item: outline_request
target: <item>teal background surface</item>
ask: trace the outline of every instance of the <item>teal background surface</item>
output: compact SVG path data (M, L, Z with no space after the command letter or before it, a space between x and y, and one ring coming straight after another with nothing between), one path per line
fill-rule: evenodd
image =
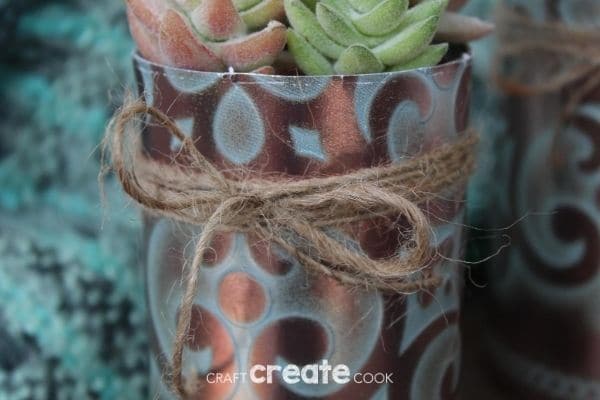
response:
M0 107L3 111L0 121L0 399L144 399L147 382L145 315L141 280L136 268L140 222L137 211L124 200L112 179L108 180L106 208L101 206L97 181L99 158L97 147L108 119L132 80L131 53L134 48L127 29L123 3L119 0L22 0L0 2L0 18L3 28L0 38Z

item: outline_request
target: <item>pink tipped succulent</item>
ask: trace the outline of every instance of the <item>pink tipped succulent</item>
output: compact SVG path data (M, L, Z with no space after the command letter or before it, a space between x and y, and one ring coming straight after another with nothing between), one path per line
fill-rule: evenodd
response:
M447 10L441 18L436 36L436 39L453 43L465 43L483 38L491 33L494 29L494 25L475 17L467 16L458 13L458 11L468 3L468 0L449 0ZM423 0L412 0L418 2Z
M240 72L252 71L271 72L271 65L286 45L286 27L278 21L284 18L283 0L126 0L127 4L130 29L142 56L152 61L182 68L206 71L224 71L230 68Z

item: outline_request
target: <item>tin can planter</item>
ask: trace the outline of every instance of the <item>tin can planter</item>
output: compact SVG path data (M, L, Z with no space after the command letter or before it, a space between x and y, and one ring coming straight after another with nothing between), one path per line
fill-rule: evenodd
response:
M497 176L499 187L495 212L490 214L496 226L507 226L524 217L512 230L512 246L489 267L491 300L487 311L491 333L487 348L494 375L519 398L536 399L600 399L600 196L600 85L586 94L567 123L563 124L560 117L568 100L582 83L575 82L560 92L524 97L510 96L505 100L508 125ZM508 2L516 11L537 21L561 21L572 27L599 26L600 12L597 1L580 1Z
M388 294L348 287L328 278L309 275L293 257L271 244L245 233L222 233L213 241L212 250L205 259L184 358L184 376L197 375L202 383L193 399L311 399L457 399L461 349L459 323L462 273L452 260L461 257L464 188L454 189L426 207L435 231L437 257L431 268L442 276L442 284L435 290L408 295ZM448 63L431 68L404 72L355 76L273 76L252 74L196 72L156 65L136 56L135 65L139 85L147 103L165 112L194 140L199 150L220 169L243 168L250 177L280 176L301 178L336 174L397 161L457 140L468 124L470 55L459 53ZM146 229L145 273L152 345L152 398L173 399L161 377L167 371L182 291L181 276L184 263L191 257L198 228L147 217ZM377 258L392 255L401 241L396 230L375 219L332 233L343 242ZM302 378L294 384L281 378L281 368L292 364L302 368L323 363L348 370L349 382L320 381L316 385ZM144 133L144 145L153 158L166 161L185 155L164 128L148 124ZM274 371L271 382L267 381L269 367Z

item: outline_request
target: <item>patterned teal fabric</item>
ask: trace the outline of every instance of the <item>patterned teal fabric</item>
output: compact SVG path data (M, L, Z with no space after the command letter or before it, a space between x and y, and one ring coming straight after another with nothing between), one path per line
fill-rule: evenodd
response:
M0 17L3 27L0 37L0 106L2 110L0 131L0 399L144 399L147 385L147 354L145 318L141 280L137 271L137 252L140 222L137 213L125 203L112 179L107 187L107 209L102 209L96 181L99 165L99 155L96 148L108 118L132 79L130 56L133 48L127 29L122 2L118 0L26 0L12 1L0 0Z

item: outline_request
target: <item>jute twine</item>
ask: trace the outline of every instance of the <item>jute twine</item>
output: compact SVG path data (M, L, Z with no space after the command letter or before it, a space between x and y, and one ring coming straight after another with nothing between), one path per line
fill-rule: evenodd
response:
M517 73L510 74L505 71L496 71L496 78L502 88L509 93L520 95L535 95L561 91L570 85L577 83L569 95L563 109L562 123L571 118L579 105L587 95L600 85L600 29L575 29L562 22L539 22L520 14L508 6L500 6L496 11L496 23L499 43L495 65L497 69L508 60L523 64Z
M161 111L140 101L130 100L118 111L109 127L105 143L112 156L112 167L127 194L148 213L203 227L183 281L185 286L175 335L170 378L173 390L183 399L187 395L182 374L182 360L203 259L218 231L252 232L263 240L275 243L295 257L310 272L335 279L347 285L359 285L382 290L405 293L439 284L439 278L424 271L432 260L432 229L427 218L419 206L449 190L460 189L474 169L474 150L478 136L472 131L465 132L456 143L443 146L417 157L392 165L363 169L343 175L295 180L280 178L273 180L227 176L208 161L196 148L192 139L183 134L173 121ZM384 259L372 259L362 252L350 249L326 233L327 228L337 228L349 223L385 216L396 219L400 214L411 229L405 233L398 255ZM167 130L182 143L182 152L186 154L186 163L166 163L153 160L144 153L140 141L139 120L152 119Z

